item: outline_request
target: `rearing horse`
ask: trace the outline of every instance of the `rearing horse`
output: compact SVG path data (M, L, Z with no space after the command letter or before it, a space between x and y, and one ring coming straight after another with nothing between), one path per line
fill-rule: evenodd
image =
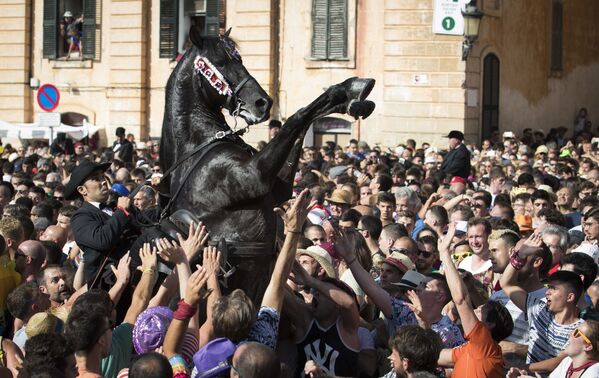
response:
M229 288L243 288L258 304L269 280L275 253L276 219L272 209L291 197L292 184L301 150L303 137L310 124L317 118L333 113L349 113L356 117L366 117L374 110L374 103L365 100L374 85L374 80L353 78L329 88L313 102L290 117L278 133L261 152L257 152L232 131L225 121L222 110L227 109L232 115L242 117L248 125L259 123L268 119L272 100L245 68L233 41L228 36L230 30L220 37L204 37L193 27L189 36L193 43L172 73L167 83L165 107L161 144L161 164L164 171L172 167L172 174L165 181L174 197L171 210L187 209L206 225L212 241L226 241L227 262L236 269L229 279Z

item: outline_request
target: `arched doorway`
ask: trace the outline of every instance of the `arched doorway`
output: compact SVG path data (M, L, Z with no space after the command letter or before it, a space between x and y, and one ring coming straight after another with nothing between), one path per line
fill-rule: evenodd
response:
M491 53L484 58L483 65L483 83L482 116L482 125L481 140L489 139L494 131L498 131L499 127L499 100L500 70L500 62L496 55Z

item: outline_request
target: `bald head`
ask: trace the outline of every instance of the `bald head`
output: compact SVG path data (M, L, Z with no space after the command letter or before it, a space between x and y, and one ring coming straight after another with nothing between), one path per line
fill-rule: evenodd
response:
M67 241L68 231L64 228L57 225L52 225L47 227L43 234L40 236L40 240L45 241L52 241L59 245L61 249Z
M233 357L233 365L241 377L280 377L280 361L276 353L271 349L262 344L255 342L247 342L241 344L237 349Z
M352 208L356 210L363 216L370 215L373 215L373 210L371 207L363 205L358 205Z
M29 257L33 259L40 259L43 261L45 258L45 253L46 255L45 249L42 243L38 241L34 240L28 240L23 242L19 246L19 250L24 254Z

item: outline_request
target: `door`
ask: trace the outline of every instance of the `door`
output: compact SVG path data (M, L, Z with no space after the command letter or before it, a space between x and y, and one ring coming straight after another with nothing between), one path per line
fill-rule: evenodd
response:
M495 54L488 54L485 58L483 64L483 92L482 125L481 140L489 139L494 131L498 131L499 127L499 91L500 65L499 60Z

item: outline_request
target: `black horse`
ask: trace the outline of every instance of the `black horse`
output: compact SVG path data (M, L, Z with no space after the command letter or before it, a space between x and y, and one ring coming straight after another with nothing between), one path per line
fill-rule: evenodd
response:
M272 100L245 68L232 40L228 36L230 30L218 37L202 37L196 29L191 29L190 38L193 43L172 73L167 83L165 108L161 144L161 166L171 174L162 183L169 187L172 200L168 207L169 212L181 209L187 209L206 225L211 241L221 242L229 268L233 267L228 284L228 288L242 288L258 303L268 283L275 255L276 221L273 208L290 198L293 180L306 130L315 119L333 113L348 113L356 117L366 117L374 110L374 103L365 100L374 85L374 80L353 78L331 87L309 105L290 117L275 137L259 153L245 143L226 123L221 110L226 109L233 115L243 118L248 125L259 123L268 119Z

